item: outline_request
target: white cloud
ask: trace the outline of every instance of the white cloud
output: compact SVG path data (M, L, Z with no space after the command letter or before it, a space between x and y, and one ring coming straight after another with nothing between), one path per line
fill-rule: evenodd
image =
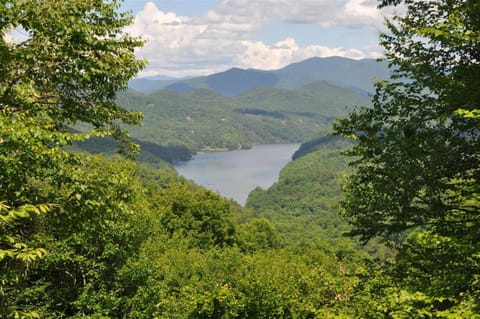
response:
M298 23L313 23L325 27L331 27L338 26L347 27L368 26L372 28L379 28L383 23L383 18L384 12L377 9L377 0L274 0L249 1L241 0L225 0L216 8L224 15L234 15L252 20L252 14L255 21L260 20L254 16L259 15L265 19L277 18L285 22Z
M159 74L177 76L209 74L235 66L246 68L273 69L314 56L341 56L354 58L377 57L380 51L376 44L361 48L347 47L328 47L320 44L314 45L300 46L294 38L290 37L273 44L253 40L254 36L264 26L273 21L279 20L288 23L308 23L317 28L346 27L362 27L367 32L376 33L383 20L382 13L376 9L376 0L340 0L336 1L326 0L222 0L214 8L202 16L192 17L180 16L171 12L164 12L151 2L146 3L144 9L137 14L133 25L127 28L127 32L141 37L147 41L146 45L137 52L138 57L149 59L149 66L141 75L150 75Z
M331 48L319 45L312 45L303 47L299 46L294 38L287 38L284 40L276 43L270 46L258 41L242 41L242 45L246 48L234 59L235 64L241 67L263 69L268 70L280 68L288 64L304 60L308 58L316 56L320 57L337 56L347 57L357 59L375 56L374 52L366 52L356 49L348 49L340 47Z

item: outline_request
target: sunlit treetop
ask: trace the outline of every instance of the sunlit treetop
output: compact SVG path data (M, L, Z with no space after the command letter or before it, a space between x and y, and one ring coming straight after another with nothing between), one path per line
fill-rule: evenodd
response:
M78 1L57 1L53 0L33 1L17 1L0 2L0 111L10 113L28 113L28 116L47 116L54 120L58 128L79 122L87 123L98 129L108 131L119 139L125 138L118 123L137 124L141 114L127 111L115 104L115 96L118 91L126 88L128 80L135 76L145 65L145 61L135 59L134 50L143 44L141 40L124 33L123 28L131 23L133 17L128 13L119 13L119 4L117 0L109 1L88 0Z

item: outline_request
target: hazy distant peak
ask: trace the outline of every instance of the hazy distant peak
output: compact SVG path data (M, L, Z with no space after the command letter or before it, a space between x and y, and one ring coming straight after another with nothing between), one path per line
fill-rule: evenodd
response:
M372 79L387 79L391 76L386 62L378 62L374 59L366 59L358 60L342 57L314 57L299 62L293 63L281 69L271 71L234 67L224 71L210 75L178 80L170 80L138 79L130 82L128 86L142 93L150 93L165 88L180 93L189 93L198 88L206 88L226 96L234 96L257 87L271 87L287 89L295 89L310 83L323 80L335 85L350 89L366 96L374 91Z

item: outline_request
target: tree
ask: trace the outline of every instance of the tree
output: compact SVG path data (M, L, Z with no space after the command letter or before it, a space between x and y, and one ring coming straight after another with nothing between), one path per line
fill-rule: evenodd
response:
M26 113L30 116L49 116L59 128L81 121L106 130L113 130L118 137L123 136L115 119L130 124L138 123L139 114L131 112L117 106L114 101L117 92L125 88L127 83L144 65L144 61L136 60L133 52L142 42L125 34L122 29L131 22L131 15L117 13L118 1L103 2L98 0L58 2L45 0L40 2L22 1L4 1L0 6L0 28L1 32L0 47L2 73L0 80L2 84L0 91L1 100L0 109L6 112ZM22 33L26 39L17 42L13 39L6 41L14 33Z
M480 132L477 114L480 98L480 2L471 0L407 1L380 1L383 6L405 3L406 13L387 22L389 32L381 35L381 43L385 49L385 59L389 62L394 74L391 81L377 83L372 108L360 108L350 113L348 117L335 123L336 133L356 140L357 144L348 155L356 157L352 163L357 169L346 187L346 198L343 205L346 215L351 218L354 229L352 233L366 240L378 235L395 240L400 250L397 260L397 270L404 288L422 293L425 308L439 316L451 311L457 313L479 303L480 245L480 201Z
M126 309L126 299L133 292L118 280L118 274L127 262L135 261L141 244L148 236L148 207L141 182L136 174L135 163L119 158L86 155L77 159L82 164L64 165L61 173L52 178L53 182L43 185L45 198L57 205L41 221L43 229L41 242L48 253L40 262L30 267L28 284L25 290L16 301L17 304L33 303L43 316L60 317L81 316L82 318L103 316L122 317ZM51 184L59 184L52 188Z
M227 200L223 199L217 194L209 190L203 189L193 190L182 184L173 183L163 190L156 189L159 195L158 203L163 211L159 217L161 227L166 234L172 239L185 238L191 241L192 247L208 248L212 246L230 246L234 244L234 239L235 229L232 218L232 206Z
M122 29L131 22L131 15L116 12L119 6L116 0L105 2L96 0L76 1L22 1L1 1L0 6L0 227L2 233L0 240L0 264L2 268L0 287L1 316L5 318L13 316L35 316L36 312L19 309L11 302L27 281L30 265L44 255L40 233L41 227L37 213L45 214L54 209L62 209L57 203L49 201L45 189L58 187L58 178L64 175L65 165L82 165L79 157L62 149L74 141L88 138L88 133L69 133L69 126L84 122L94 128L90 135L111 135L124 143L123 151L128 153L136 149L134 145L128 142L126 131L120 127L120 123L131 124L138 123L141 114L128 111L115 105L116 92L126 87L127 81L144 66L145 62L136 60L133 52L142 42L125 34Z

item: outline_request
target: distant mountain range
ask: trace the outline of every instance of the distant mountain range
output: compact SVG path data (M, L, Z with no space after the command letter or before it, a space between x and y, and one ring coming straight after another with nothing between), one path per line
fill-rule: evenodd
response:
M130 110L140 111L144 114L143 125L128 128L133 139L143 147L140 159L152 162L165 161L172 163L181 160L187 160L198 150L229 150L249 147L256 144L302 142L309 140L314 136L331 129L331 124L335 117L344 117L352 106L371 106L370 95L373 91L375 79L387 79L391 76L386 64L371 59L359 60L334 57L331 58L313 58L272 71L233 68L226 71L207 76L185 79L174 79L157 76L152 78L136 79L130 82L131 89L119 93L117 99L118 104ZM115 149L112 141L107 139L96 139L88 143L78 145L91 152L96 152ZM317 146L313 142L307 145L313 149ZM304 149L303 153L310 152Z
M356 60L339 57L333 57L323 58L316 57L292 64L278 70L268 71L249 69L232 68L226 71L206 76L196 77L188 79L175 79L158 77L134 79L129 84L130 89L147 94L163 89L167 89L179 93L190 93L199 88L208 89L219 94L227 96L235 96L254 88L263 87L286 89L296 89L313 82L320 81L326 81L337 86L350 89L362 95L367 95L373 93L375 80L386 79L390 78L390 72L386 63L370 59Z

